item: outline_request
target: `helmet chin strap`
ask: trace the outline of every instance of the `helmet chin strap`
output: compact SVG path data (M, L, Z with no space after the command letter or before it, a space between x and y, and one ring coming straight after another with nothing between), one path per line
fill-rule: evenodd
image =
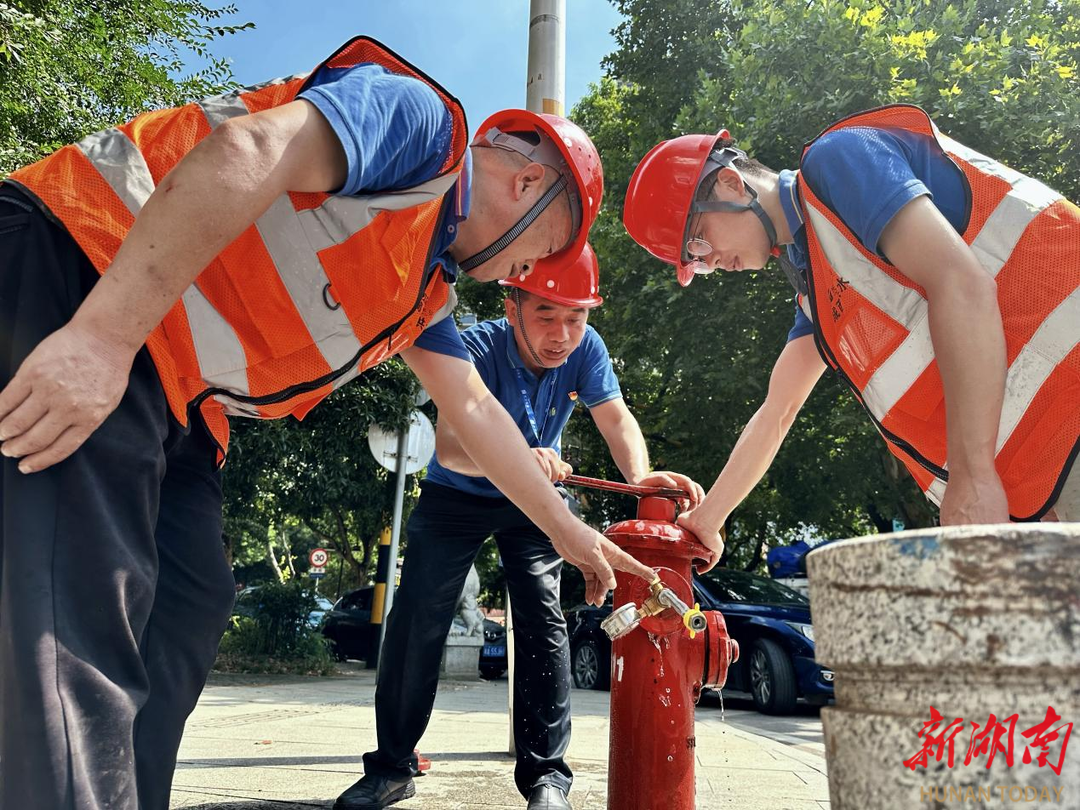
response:
M518 222L500 237L485 248L459 263L460 269L467 273L488 261L501 252L523 233L545 210L567 186L569 181L565 175L560 175L558 179L547 191L525 214Z
M743 178L744 186L752 197L748 204L713 200L692 202L691 213L727 212L740 213L746 211L753 211L761 223L770 242L770 254L777 259L787 279L796 292L802 295L808 295L808 284L804 275L780 249L774 224L759 202L757 191ZM730 166L736 158L746 157L745 153L733 147L714 150L707 161L706 174L724 166Z
M546 368L543 362L536 352L529 337L523 320L520 296L520 289L515 287L513 291L513 298L515 305L516 319L523 338L530 354L535 363L542 368Z
M774 256L780 255L776 229L771 219L760 203L756 189L743 179L744 186L752 198L748 204L725 201L708 200L694 201L691 206L691 213L710 213L714 212L737 213L751 211L757 216L765 231L770 243L770 253ZM741 158L745 159L747 155L743 150L729 146L713 151L707 160L702 174L703 178L724 167L732 167L735 160ZM689 226L689 217L687 217L687 229Z

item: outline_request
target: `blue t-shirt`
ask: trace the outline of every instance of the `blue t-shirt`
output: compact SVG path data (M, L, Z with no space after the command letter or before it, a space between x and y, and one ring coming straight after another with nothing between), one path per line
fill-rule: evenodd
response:
M591 326L587 326L581 343L560 367L547 370L538 378L526 368L518 351L513 328L505 318L479 323L461 334L481 377L491 392L506 409L532 447L551 447L560 453L562 433L578 400L591 408L622 396L618 379L614 372L608 351L601 337ZM473 494L491 497L505 497L487 478L462 475L442 467L434 455L427 468L427 480ZM533 429L525 403L525 396L533 409L537 430Z
M338 137L345 152L348 168L345 183L336 193L345 196L415 186L436 176L450 149L452 117L437 93L425 83L415 78L394 73L376 64L369 63L347 68L320 68L299 97L315 105L325 117Z
M928 196L958 233L965 229L968 212L968 197L961 171L928 136L901 130L866 127L853 127L828 133L812 145L803 159L802 168L806 181L825 205L840 218L868 251L881 255L879 243L882 232L895 215L910 201L921 196ZM786 219L795 241L787 247L788 257L799 267L806 268L808 251L802 208L798 201L797 172L784 170L780 175L779 192ZM788 341L813 333L813 325L797 304L795 322L788 335Z
M435 90L420 80L392 72L376 64L370 63L347 68L320 68L300 96L317 107L330 124L341 143L347 159L347 180L335 194L348 196L412 187L437 176L451 148L452 117ZM468 216L471 157L466 150L465 165L455 191L455 200L437 229L433 261L441 265L449 283L455 281L458 267L447 251L455 238L457 224ZM426 329L415 342L418 347L468 360L469 356L450 316Z

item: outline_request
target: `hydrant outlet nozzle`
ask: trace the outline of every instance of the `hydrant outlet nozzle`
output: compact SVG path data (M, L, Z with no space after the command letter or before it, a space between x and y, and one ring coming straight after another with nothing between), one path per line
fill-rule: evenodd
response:
M612 641L629 633L638 627L643 617L635 604L631 602L623 605L615 610L605 619L601 623L601 627Z
M691 638L695 638L697 633L705 631L708 621L697 603L692 609L669 588L665 588L658 577L650 585L651 594L642 604L640 608L632 602L623 605L615 610L601 622L601 627L611 640L621 638L638 627L643 619L651 617L670 609L679 615Z

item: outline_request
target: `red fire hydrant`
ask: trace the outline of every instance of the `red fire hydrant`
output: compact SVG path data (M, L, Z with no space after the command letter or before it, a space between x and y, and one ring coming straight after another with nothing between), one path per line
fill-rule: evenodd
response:
M703 688L721 688L726 681L729 666L739 659L738 645L728 634L723 616L717 611L700 611L694 601L691 583L693 561L706 558L706 550L693 535L675 523L679 499L687 496L680 490L633 486L572 476L565 482L637 495L640 499L637 518L612 525L603 534L658 574L652 583L618 571L614 610L602 625L612 641L608 798L608 810L695 810L695 750L694 709Z

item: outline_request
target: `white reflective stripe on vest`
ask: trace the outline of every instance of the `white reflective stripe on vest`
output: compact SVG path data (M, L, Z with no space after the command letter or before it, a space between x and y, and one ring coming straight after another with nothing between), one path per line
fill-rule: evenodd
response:
M1040 182L1029 178L1021 178L994 210L973 242L971 248L981 264L989 274L996 278L1016 247L1025 230L1040 213L1063 197Z
M184 292L181 298L186 314L202 378L209 386L226 389L236 394L247 395L249 391L247 372L247 358L241 342L229 323L216 309L196 285L192 284Z
M1036 181L1020 177L1017 184L1004 198L988 219L970 246L976 257L989 274L996 278L1029 224L1042 210L1060 199L1060 195ZM924 307L924 316L910 330L904 341L882 364L868 382L864 394L868 402L872 401L875 412L887 413L931 363L934 357L928 318L928 308Z
M995 177L1013 186L1025 177L1021 173L959 142L940 132L935 125L934 132L939 145L947 152L960 158L982 173Z
M925 492L926 497L932 502L939 507L945 495L947 487L946 482L940 479L935 477L928 488Z
M401 210L426 203L442 197L449 192L458 178L457 173L448 173L408 189L361 196L330 196L317 208L300 211L295 213L300 222L312 250L319 251L346 241L372 221L380 212Z
M1009 367L1006 383L1006 396L1001 415L996 452L1000 451L1010 437L1037 393L1048 379L1055 369L1080 342L1080 290L1075 290L1049 314Z
M319 208L296 212L287 195L279 197L255 224L283 283L320 352L332 370L339 370L353 359L362 347L343 308L330 309L323 295L330 283L316 251L345 242L369 224L380 212L407 208L441 198L453 185L457 178L456 173L439 177L406 191L359 197L329 197Z
M821 213L812 205L807 205L811 226L836 274L850 284L853 290L916 335L920 324L927 321L927 300L911 288L905 286L877 268ZM862 394L867 407L878 421L883 420L891 407L915 381L933 358L933 347L930 347L929 360L915 343L905 351L906 339L888 359L896 358L892 374L877 381L876 386L868 383ZM870 383L874 382L881 374L875 374Z
M122 130L111 128L90 135L75 144L118 196L133 215L137 215L143 205L155 188L155 183L143 156L137 147Z
M181 299L191 331L195 350L204 379L208 369L213 374L213 381L206 379L209 384L228 388L239 394L247 394L246 355L236 333L193 283L183 293ZM89 136L77 145L134 216L138 214L155 187L145 160L135 145L123 131L113 128Z
M201 109L212 130L216 129L219 125L232 118L246 115L250 112L237 93L232 93L203 100L195 104Z
M450 317L458 302L458 298L456 294L456 288L452 285L447 285L447 289L448 293L446 303L438 310L433 314L426 328L430 328L448 317Z
M304 231L288 196L284 195L277 198L267 211L256 220L255 224L280 278L308 331L331 370L336 370L344 366L359 352L361 345L343 308L330 309L324 296L324 290L331 284L316 253L308 243Z
M256 85L241 88L224 94L203 99L195 103L202 109L211 128L215 128L224 121L236 116L248 114L249 110L240 98L241 94L255 92L270 86L283 84L295 80L306 78L308 74L304 73L286 77L273 79Z
M923 315L926 300L915 290L907 287L884 273L862 255L856 247L821 213L811 205L807 205L812 227L837 274L841 277L864 298L909 330Z

